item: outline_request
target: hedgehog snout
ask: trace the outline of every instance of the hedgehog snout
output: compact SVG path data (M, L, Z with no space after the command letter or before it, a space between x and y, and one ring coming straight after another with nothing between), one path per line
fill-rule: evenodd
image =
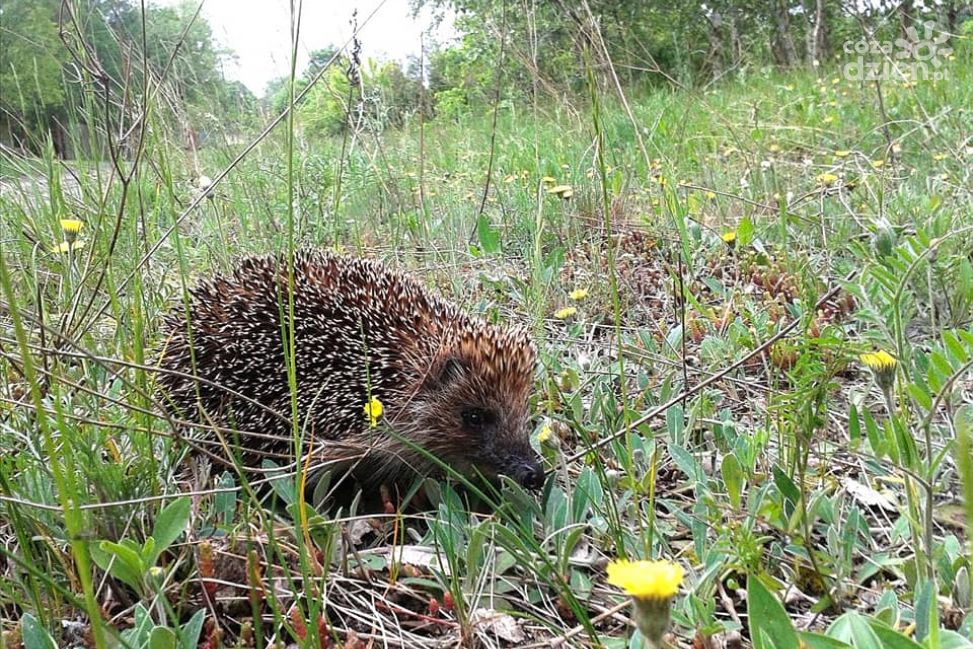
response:
M545 472L539 458L531 450L527 454L510 456L507 457L500 472L508 476L526 489L534 490L542 487L545 480Z
M544 470L539 461L535 459L524 463L518 466L515 471L513 476L521 485L527 489L534 490L540 489L544 484L546 475Z

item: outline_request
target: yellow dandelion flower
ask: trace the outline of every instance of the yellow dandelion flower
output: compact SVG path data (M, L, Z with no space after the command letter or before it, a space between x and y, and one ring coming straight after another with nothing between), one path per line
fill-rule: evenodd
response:
M607 565L608 583L623 589L632 597L633 609L633 619L650 647L654 649L662 647L662 638L669 624L671 602L678 590L683 578L683 568L678 564L668 561L639 561L617 560Z
M859 360L871 371L878 385L886 394L890 394L889 391L894 385L897 360L893 355L883 350L864 353L859 356Z
M880 350L872 352L864 353L859 356L861 362L872 371L886 371L894 369L897 364L896 358L884 350Z
M540 444L544 444L550 440L553 434L553 428L548 424L544 424L538 434L537 439Z
M59 219L60 226L65 235L77 235L83 226L83 221L76 219Z
M717 196L715 192L709 191L705 191L704 194L705 198L709 199L710 200L714 200Z
M562 199L570 199L573 195L573 188L569 185L557 185L552 187L547 190L547 193L555 195Z
M578 301L582 300L586 298L588 294L588 290L579 288L570 292L569 297L573 300Z
M734 245L737 238L737 234L736 230L732 230L724 232L720 236L721 240L730 245Z
M569 318L577 313L577 308L572 306L564 307L558 310L553 314L556 319L564 320Z
M670 561L662 560L655 561L649 560L634 561L624 560L615 560L607 565L608 583L624 590L628 594L637 599L648 599L663 600L670 599L675 596L684 576L684 569L678 564Z
M384 411L384 407L381 401L376 397L374 395L364 407L364 411L367 418L368 418L370 427L375 428Z
M834 152L835 157L840 158L844 158L848 157L851 153L851 151L849 150L838 150Z
M834 185L838 180L838 176L832 173L826 173L819 174L816 178L817 183L822 186L827 187Z
M871 166L875 169L880 169L885 166L885 161L883 160L874 160L871 162Z

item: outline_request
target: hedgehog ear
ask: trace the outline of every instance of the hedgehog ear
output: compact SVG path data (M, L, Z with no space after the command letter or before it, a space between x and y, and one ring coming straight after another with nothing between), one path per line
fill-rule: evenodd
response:
M452 355L444 360L435 375L434 384L438 387L443 388L455 382L465 376L468 369L467 363L462 359Z

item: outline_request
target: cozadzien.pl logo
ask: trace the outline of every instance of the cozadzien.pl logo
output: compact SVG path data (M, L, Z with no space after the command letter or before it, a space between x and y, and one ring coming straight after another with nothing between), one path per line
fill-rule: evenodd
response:
M952 49L946 45L949 35L932 22L922 24L923 34L914 25L907 28L905 36L891 41L881 41L874 39L865 39L844 42L843 50L853 58L841 68L846 79L860 81L889 80L913 82L946 79L946 62L952 54Z

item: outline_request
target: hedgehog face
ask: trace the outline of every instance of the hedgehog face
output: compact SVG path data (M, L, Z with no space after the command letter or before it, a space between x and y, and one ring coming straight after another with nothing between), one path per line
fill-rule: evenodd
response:
M538 458L529 443L528 420L528 400L533 382L535 351L524 334L491 328L470 335L451 348L433 365L421 399L425 404L414 423L426 431L426 447L454 469L463 473L479 473L490 480L504 474L530 489L543 485L544 473Z

